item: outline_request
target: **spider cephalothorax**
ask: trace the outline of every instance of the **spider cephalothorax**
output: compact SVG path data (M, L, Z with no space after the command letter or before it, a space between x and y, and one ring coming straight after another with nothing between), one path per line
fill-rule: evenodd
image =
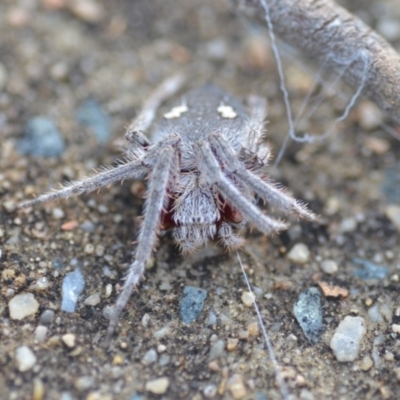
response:
M315 217L307 208L285 191L263 179L265 165L269 157L269 149L262 141L266 108L265 100L255 96L248 97L248 110L238 101L214 85L209 84L189 92L172 108L162 116L159 123L148 133L160 103L173 94L181 87L182 81L181 75L166 80L146 101L141 112L128 128L126 136L128 143L126 154L127 160L116 167L107 169L82 181L71 184L62 189L23 203L19 206L25 207L97 190L116 182L148 176L148 192L144 210L144 217L137 244L122 291L118 298L108 329L106 342L110 340L120 314L128 301L134 287L138 285L143 275L146 262L150 257L160 228L173 228L176 241L184 252L190 252L203 245L210 239L217 239L228 248L237 248L243 241L234 232L237 227L248 223L267 235L287 228L285 223L267 216L257 208L253 201L255 195L286 213L294 213L311 220Z

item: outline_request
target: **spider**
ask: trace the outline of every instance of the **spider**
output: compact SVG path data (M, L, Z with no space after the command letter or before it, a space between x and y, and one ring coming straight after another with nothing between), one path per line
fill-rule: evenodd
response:
M260 211L254 203L255 195L286 213L294 213L309 220L315 220L315 215L286 191L264 179L264 170L270 157L269 147L262 143L266 113L266 100L256 96L248 96L248 110L241 103L213 84L208 84L187 93L179 102L163 115L160 122L146 135L154 120L157 109L169 97L173 95L182 87L184 80L183 75L177 75L166 80L148 98L139 114L126 130L126 160L115 167L106 169L81 181L69 184L57 191L42 195L35 199L21 203L19 207L23 208L96 190L124 180L148 177L148 189L144 210L144 216L132 262L129 267L123 287L114 307L106 335L106 345L110 342L120 315L144 274L145 264L151 256L160 229L172 228L175 239L184 253L191 253L211 239L218 239L227 249L236 249L245 242L234 231L248 223L266 235L288 228L284 222L271 218Z

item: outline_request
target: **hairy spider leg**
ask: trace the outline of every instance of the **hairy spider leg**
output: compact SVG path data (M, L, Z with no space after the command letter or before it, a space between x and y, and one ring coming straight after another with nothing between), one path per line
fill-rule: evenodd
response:
M202 167L200 171L203 175L208 184L216 188L221 195L239 211L247 221L263 233L268 234L286 229L288 227L284 222L270 218L265 215L250 201L243 196L232 182L229 181L222 171L220 166L211 149L208 142L204 141L199 141L195 144L194 149L198 162Z
M138 238L138 244L134 253L134 260L130 265L128 271L122 290L118 297L114 310L110 319L105 341L105 346L108 347L117 324L120 315L127 303L133 290L139 283L144 273L145 265L149 258L151 257L152 251L157 239L157 233L160 226L161 216L163 209L166 205L168 200L167 189L173 179L174 180L179 172L179 167L178 152L176 148L170 147L166 147L160 152L149 181L148 193L144 211L144 220Z
M149 145L150 143L148 138L144 134L148 129L154 120L157 110L162 103L181 89L187 77L182 73L178 73L162 82L159 87L155 89L144 103L141 110L128 127L126 132L125 137L131 144Z
M229 144L221 135L215 134L211 134L209 140L211 148L217 158L224 166L224 168L238 178L242 183L260 196L263 200L268 202L273 206L284 211L290 212L294 212L300 216L309 220L315 220L316 216L310 211L299 201L294 198L287 192L277 187L273 184L265 181L244 167L237 157Z
M23 202L18 205L18 208L24 208L34 206L38 204L80 195L80 194L92 192L100 189L103 187L109 186L114 183L122 181L126 179L134 179L143 178L148 169L142 164L141 159L118 165L117 167L109 167L93 176L87 178L81 181L68 183L61 189L42 195L35 199Z

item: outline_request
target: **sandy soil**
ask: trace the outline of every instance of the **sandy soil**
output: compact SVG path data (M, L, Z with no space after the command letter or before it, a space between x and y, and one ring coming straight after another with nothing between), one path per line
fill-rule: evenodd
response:
M114 140L123 137L124 128L156 85L179 69L190 68L190 88L210 80L240 98L252 92L269 98L268 139L276 154L286 135L287 125L273 57L265 39L266 29L233 14L222 1L125 0L101 2L56 0L3 0L0 4L0 262L0 383L2 399L225 399L282 399L253 311L241 298L246 289L237 258L212 244L191 258L180 256L169 233L162 233L155 257L138 294L134 294L120 320L118 330L107 352L100 345L109 321L103 316L114 302L136 238L143 200L134 196L145 189L140 182L130 182L93 194L16 213L15 204L57 186L58 182L84 177L92 168L111 164L117 157ZM300 222L290 216L290 231L268 239L255 231L247 233L247 245L241 253L291 395L301 399L396 399L400 384L399 299L400 254L399 249L399 207L400 143L378 126L382 117L369 101L363 100L327 140L310 144L291 144L271 176L283 183L321 217L320 223ZM292 312L300 292L322 281L347 293L347 297L322 296L325 331L318 344L310 346ZM16 150L27 122L38 115L51 119L65 139L65 148L60 157L48 158L22 155ZM328 344L340 321L348 315L363 317L367 329L356 361L340 363ZM392 43L400 50L400 36L394 35L400 16L396 1L352 2L352 9L374 26L387 28L392 23ZM110 118L110 135L105 146L100 144L91 130L78 122L76 114L86 99L93 99ZM330 93L313 118L299 125L301 131L320 132L328 129L345 105L346 98ZM298 110L313 80L292 56L286 56L285 66L293 107ZM63 276L80 266L86 284L74 314L60 311ZM191 285L208 291L205 306L196 322L184 325L179 312L183 289ZM39 304L37 312L21 320L11 319L8 303L19 293L32 293ZM364 279L357 276L354 256L388 268L383 279ZM303 264L292 261L287 254L298 242L306 245L311 255ZM26 345L37 357L26 372L17 357L17 349ZM321 268L324 260L333 260L338 268L328 273ZM52 310L55 316L46 321L44 311ZM85 299L94 294L100 296L97 302ZM45 282L44 291L37 282Z

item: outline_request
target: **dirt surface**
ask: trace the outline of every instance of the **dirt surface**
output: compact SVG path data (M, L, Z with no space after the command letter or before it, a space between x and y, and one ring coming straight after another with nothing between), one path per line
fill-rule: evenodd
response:
M235 254L229 255L213 243L192 257L181 257L168 232L161 235L154 262L150 264L139 293L133 295L120 320L116 334L108 351L100 347L109 321L104 317L114 302L136 239L143 200L138 196L145 188L140 182L128 182L97 193L16 213L14 205L57 186L59 182L83 178L94 166L111 165L117 156L114 140L123 137L124 129L148 95L162 80L184 67L190 72L189 88L211 80L240 99L252 92L269 98L268 140L277 154L288 129L273 56L265 39L266 29L232 13L222 1L167 0L133 1L3 0L0 4L0 220L0 383L2 399L204 399L282 399L251 305L247 306L245 283ZM299 222L292 216L290 230L271 239L253 231L247 233L247 243L241 254L291 395L301 399L396 399L400 384L399 218L400 143L379 126L382 117L370 102L363 100L326 140L310 144L290 143L278 167L270 172L321 217L320 223ZM17 150L27 123L38 115L51 119L65 140L60 157L24 156ZM332 292L321 295L325 332L317 344L311 347L295 318L293 308L301 291L325 282ZM352 9L373 26L383 30L400 50L400 11L395 1L352 1ZM363 317L366 329L357 358L350 362L338 362L329 343L340 321L349 315ZM347 100L331 91L313 118L300 124L299 131L324 132L341 113ZM313 82L311 76L289 56L284 60L293 109L299 108ZM110 121L110 134L104 146L89 126L80 124L77 113L90 98ZM79 267L86 283L74 314L60 311L63 277ZM195 322L189 325L182 322L179 306L186 286L194 286L208 291L203 310ZM11 318L9 304L20 293L33 293L39 309L21 320ZM380 276L362 276L354 257L384 269ZM302 263L287 254L300 242L311 252ZM18 358L21 346L29 347L28 356Z

